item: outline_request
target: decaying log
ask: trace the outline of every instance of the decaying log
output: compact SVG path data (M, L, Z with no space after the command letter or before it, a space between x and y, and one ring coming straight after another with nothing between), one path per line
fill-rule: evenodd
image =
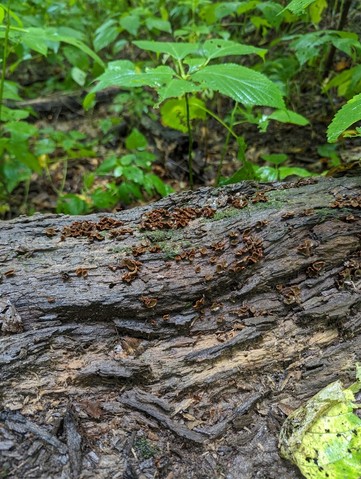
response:
M361 179L344 177L265 185L248 182L218 189L207 188L171 196L147 206L113 214L74 217L55 215L35 215L1 223L0 245L0 391L3 410L0 414L0 470L10 478L207 478L300 478L295 468L278 457L277 440L280 427L287 414L334 379L352 382L356 361L361 358L360 267L361 201L359 191Z

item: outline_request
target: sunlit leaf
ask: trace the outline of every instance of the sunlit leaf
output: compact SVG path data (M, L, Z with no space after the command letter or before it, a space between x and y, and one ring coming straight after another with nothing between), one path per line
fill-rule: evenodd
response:
M348 389L343 389L341 382L337 381L324 388L312 398L303 406L292 413L286 420L281 429L279 445L282 456L296 464L306 479L359 479L361 472L361 419L352 412L355 408L354 401L354 393L360 389L360 381L358 372L357 382Z
M185 99L174 99L168 100L161 106L160 110L162 123L166 126L176 129L183 132L187 132L187 111ZM205 119L206 115L204 102L200 99L193 97L189 98L189 116L190 120L197 119Z

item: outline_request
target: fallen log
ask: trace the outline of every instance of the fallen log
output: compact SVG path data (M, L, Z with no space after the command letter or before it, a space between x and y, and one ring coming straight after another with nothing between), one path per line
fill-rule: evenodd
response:
M3 409L0 415L0 465L9 478L107 477L132 478L301 478L296 469L278 456L277 444L279 429L287 414L330 382L340 378L348 384L353 381L355 362L360 359L361 291L360 276L361 198L359 177L304 180L269 185L246 182L219 189L206 188L170 196L154 204L113 214L73 217L57 215L35 215L1 223L0 244L0 395Z

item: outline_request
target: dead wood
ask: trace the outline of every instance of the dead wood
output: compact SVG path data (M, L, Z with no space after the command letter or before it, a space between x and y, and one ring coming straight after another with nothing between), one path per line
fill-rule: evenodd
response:
M0 389L3 411L0 416L0 460L2 476L13 478L106 477L123 478L300 478L296 470L277 455L277 434L287 413L338 377L348 384L353 380L355 362L360 359L360 243L361 223L360 178L330 178L262 186L250 182L219 189L206 188L171 196L151 205L114 214L74 217L54 215L33 215L0 224L0 331Z

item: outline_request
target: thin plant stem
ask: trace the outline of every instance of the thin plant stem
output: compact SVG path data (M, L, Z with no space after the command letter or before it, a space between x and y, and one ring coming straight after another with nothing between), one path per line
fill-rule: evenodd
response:
M193 151L193 137L191 127L190 117L189 98L189 94L187 93L185 94L186 110L186 118L188 134L188 143L189 141L188 150L188 158L189 180L189 184L191 189L193 189L193 155L192 157Z
M218 187L221 176L221 174L225 157L228 147L231 135L231 131L227 129L227 134L226 139L223 145L220 161L219 161L217 170L216 179L216 187L217 185ZM230 121L231 127L233 126L235 113L238 106L238 102L236 102L233 109L232 110Z
M0 84L0 135L3 131L2 122L3 99L4 93L4 88L6 73L7 62L8 52L9 36L10 26L9 2L7 7L6 26L4 40L4 46L2 62L2 66ZM4 156L2 153L0 156L0 179L2 182L5 189L7 190L6 180L4 182Z

